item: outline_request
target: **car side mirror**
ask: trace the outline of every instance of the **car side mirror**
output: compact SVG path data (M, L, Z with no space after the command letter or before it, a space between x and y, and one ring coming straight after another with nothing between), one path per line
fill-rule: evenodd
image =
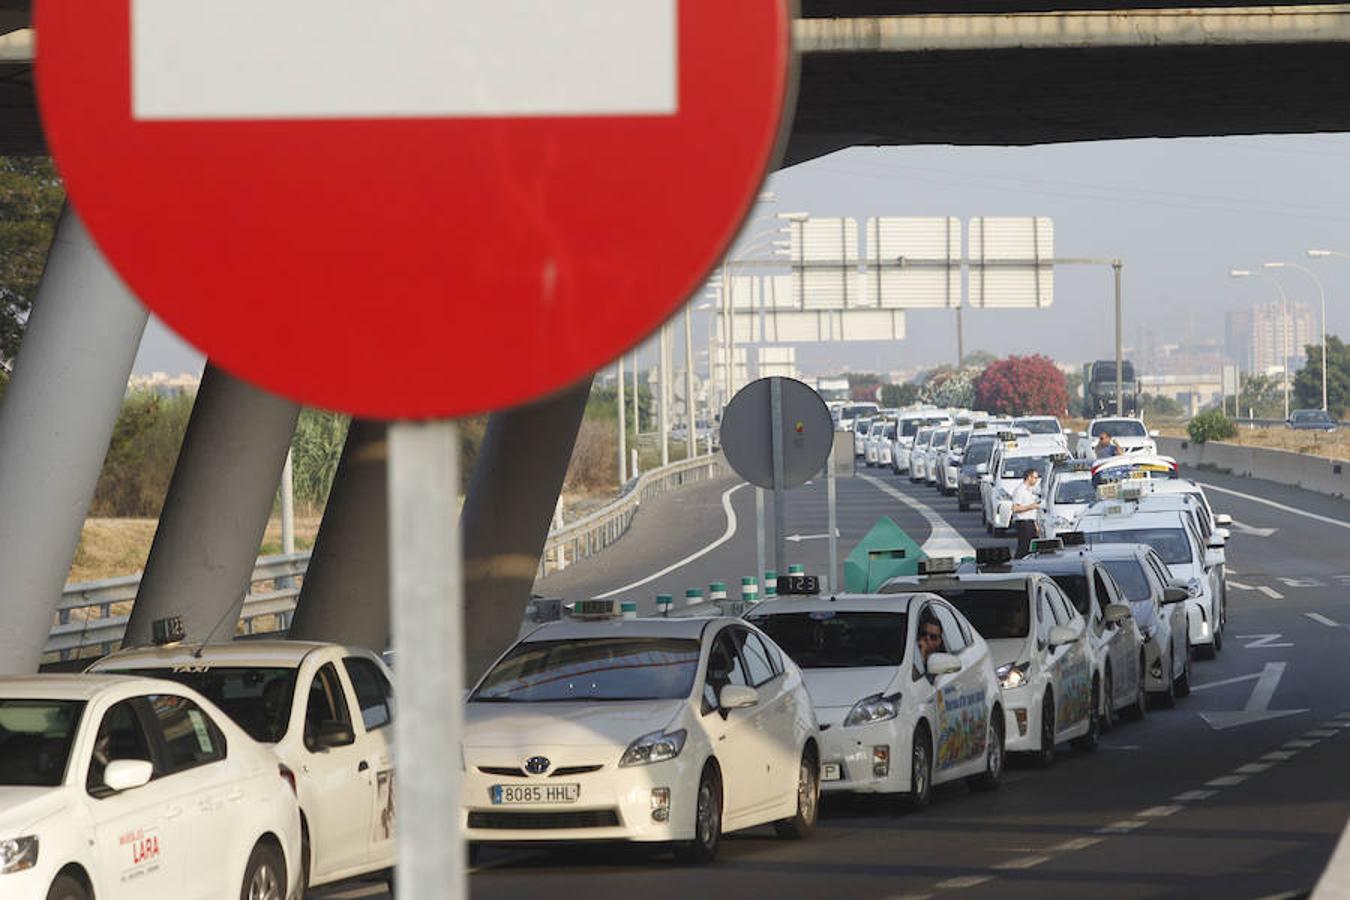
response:
M1204 567L1208 569L1225 564L1225 555L1222 550L1212 547L1206 550L1204 558Z
M1189 597L1189 592L1186 588L1173 585L1164 588L1163 603L1167 605L1173 604L1185 601Z
M926 667L928 673L935 676L958 673L964 668L958 657L952 654L940 652L934 652L927 658Z
M1233 521L1232 516L1228 514L1215 514L1214 519L1216 526L1227 528L1232 526Z
M1156 438L1160 437L1160 431L1157 429L1153 429L1148 432L1149 436L1156 439Z
M719 692L719 704L722 709L727 710L739 709L752 707L758 705L759 699L757 690L751 687L739 685L724 685Z
M324 720L319 726L315 741L318 748L326 749L350 745L355 742L355 735L349 724L333 720Z
M1108 605L1105 610L1104 619L1108 624L1115 625L1119 624L1132 617L1133 613L1131 607L1127 605L1117 603Z
M1079 636L1079 632L1068 626L1056 625L1051 630L1049 636L1049 644L1051 648L1072 643L1078 640Z
M1219 527L1214 530L1214 535L1219 541L1221 546L1226 546L1226 542L1231 538L1231 531L1225 527Z
M153 775L153 764L145 760L123 759L109 762L104 771L104 785L112 791L120 792L141 787L148 783Z

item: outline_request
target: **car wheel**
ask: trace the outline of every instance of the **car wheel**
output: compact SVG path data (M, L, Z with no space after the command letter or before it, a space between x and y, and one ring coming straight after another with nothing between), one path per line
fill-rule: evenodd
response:
M1213 633L1213 641L1212 648L1214 655L1222 650L1223 636L1223 632L1222 623L1217 623Z
M1188 655L1200 660L1211 660L1215 658L1217 652L1214 642L1209 644L1191 645Z
M912 743L911 760L911 789L906 797L908 806L914 810L921 810L927 807L931 801L932 781L932 752L930 736L926 726L921 725L915 731Z
M46 900L91 900L88 890L79 880L69 875L61 874L54 880L46 895Z
M1091 752L1096 750L1099 744L1101 729L1101 722L1099 713L1101 702L1100 681L1094 676L1088 718L1088 728L1084 735L1071 741L1071 746L1076 750L1082 752Z
M808 838L814 832L818 816L820 795L819 764L814 750L809 747L804 750L800 761L797 782L797 807L795 816L774 823L775 831L780 838L798 840Z
M986 753L986 767L985 771L968 779L968 784L974 791L992 791L1000 786L1005 760L1004 720L1002 709L995 708L989 720Z
M254 847L247 864L240 894L240 900L285 900L287 892L284 860L278 850L268 844L260 843Z
M1166 687L1162 690L1153 693L1152 697L1156 704L1162 708L1169 709L1174 707L1176 698L1175 687L1175 663L1169 663L1169 669L1167 677L1165 680Z
M676 858L682 862L700 864L712 862L716 857L720 842L722 823L721 806L722 798L720 780L714 767L710 764L706 764L700 780L696 796L696 813L693 839L676 847L675 852Z
M1189 695L1191 691L1190 677L1191 671L1190 653L1186 654L1182 672L1174 681L1174 695L1177 697L1185 697Z
M1035 764L1042 768L1047 768L1053 764L1055 757L1055 707L1053 698L1048 691L1043 702L1041 715L1040 742L1038 749L1034 752L1033 757Z
M1114 687L1113 675L1109 666L1104 672L1104 682L1102 698L1100 720L1101 731L1106 732L1115 726Z
M301 821L301 859L302 879L301 886L303 891L308 890L310 883L310 877L312 864L310 835L306 819L302 814Z
M1123 716L1132 721L1139 721L1145 717L1147 708L1147 672L1146 657L1142 652L1139 661L1136 695L1134 700L1123 712Z

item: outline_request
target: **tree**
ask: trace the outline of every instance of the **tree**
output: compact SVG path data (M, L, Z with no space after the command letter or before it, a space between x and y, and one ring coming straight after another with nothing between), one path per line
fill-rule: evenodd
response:
M847 373L845 377L848 381L850 386L850 399L856 401L876 401L878 397L878 392L882 387L883 381L880 375L872 373Z
M1164 395L1142 394L1140 400L1142 415L1146 418L1179 418L1185 416L1185 411L1179 402L1170 397Z
M1279 377L1261 374L1247 374L1241 378L1240 407L1240 418L1249 414L1257 418L1277 419L1283 417L1283 392ZM1320 379L1319 381L1319 404L1320 408Z
M900 408L912 405L919 401L919 387L912 383L882 385L881 402L885 408Z
M1048 357L1038 355L1025 357L1011 356L988 366L975 382L975 404L980 409L1003 415L1062 415L1067 411L1068 397L1065 376Z
M985 350L976 350L966 354L962 360L962 364L963 368L970 368L985 369L991 364L997 361L998 357L994 354Z
M977 370L956 370L949 366L942 366L930 372L926 380L919 388L919 398L922 402L940 407L951 408L968 408L973 405L975 397L974 382L978 374Z
M0 359L7 364L16 355L45 265L55 227L65 196L63 185L48 157L0 157Z
M1328 410L1333 418L1340 419L1344 417L1350 398L1350 349L1337 335L1327 335L1328 374L1327 383ZM1307 364L1294 375L1293 390L1298 408L1322 408L1322 349L1320 343L1305 347Z

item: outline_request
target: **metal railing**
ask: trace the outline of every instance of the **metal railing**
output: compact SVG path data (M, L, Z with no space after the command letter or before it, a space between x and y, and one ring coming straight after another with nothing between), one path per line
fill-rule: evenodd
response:
M67 585L57 608L57 618L44 650L45 661L68 660L87 655L103 655L117 648L122 641L141 579L140 574ZM260 624L270 624L266 632L284 631L294 610L303 577L310 559L310 552L259 558L251 577L236 634L251 635Z
M546 541L539 567L539 577L564 569L568 565L597 554L617 541L626 533L643 502L675 488L719 477L727 471L723 456L718 453L696 457L646 472L630 484L624 494L604 507L551 533Z

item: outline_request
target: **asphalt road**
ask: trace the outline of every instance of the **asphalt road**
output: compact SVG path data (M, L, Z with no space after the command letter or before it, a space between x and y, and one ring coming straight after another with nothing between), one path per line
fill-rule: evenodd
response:
M1194 663L1192 695L1172 710L1151 710L1144 722L1116 726L1093 754L1062 749L1054 768L1042 772L1013 761L1000 791L975 795L959 785L939 790L931 809L912 815L883 800L826 798L818 835L804 843L779 842L768 827L729 837L715 866L686 869L651 851L621 847L485 852L469 879L474 898L532 898L581 890L589 900L701 896L797 898L994 897L1296 897L1313 887L1350 815L1350 779L1344 777L1350 742L1350 503L1295 489L1208 473L1193 473L1208 486L1215 510L1232 514L1238 523L1230 547L1230 614L1227 641L1217 660ZM543 591L571 597L603 593L640 581L705 547L729 531L720 499L736 482L725 482L662 498L642 512L632 532L605 558L582 563L541 583ZM954 501L886 473L840 481L841 553L881 515L889 515L922 543L934 537L923 513L887 494L886 488L925 504L975 545L988 543L976 513L957 513ZM754 571L754 496L744 487L728 495L737 523L729 539L697 558L624 593L641 599ZM1273 670L1280 674L1269 709L1286 714L1217 731L1199 713L1244 710L1258 678ZM823 486L812 485L791 496L790 531L804 535L824 533ZM812 571L824 570L825 541L812 538L793 545L795 555ZM320 894L325 897L380 897L383 890L358 886Z

